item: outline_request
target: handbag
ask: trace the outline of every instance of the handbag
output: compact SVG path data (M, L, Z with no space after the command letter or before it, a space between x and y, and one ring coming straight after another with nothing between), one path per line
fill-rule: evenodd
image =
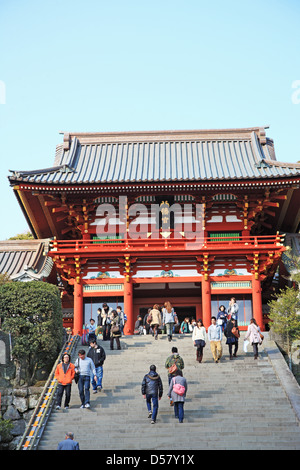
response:
M247 348L249 344L250 344L248 340L244 340L244 342L243 349L246 354L247 352Z
M238 338L240 337L239 331L238 328L234 327L233 327L231 331L234 336Z
M181 396L183 396L185 393L185 387L182 385L178 383L177 384L174 377L173 380L173 391L177 394Z
M120 332L119 326L117 325L113 325L111 328L112 335L113 334L119 334Z

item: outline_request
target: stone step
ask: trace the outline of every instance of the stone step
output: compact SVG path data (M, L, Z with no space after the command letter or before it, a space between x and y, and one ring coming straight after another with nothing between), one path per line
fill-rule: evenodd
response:
M159 340L154 340L151 336L135 337L122 337L121 342L122 350L110 351L108 342L100 342L108 354L104 366L103 389L101 393L91 394L91 409L81 409L77 386L73 384L70 408L67 412L54 410L49 419L38 448L40 450L56 449L58 442L63 439L66 431L73 431L83 450L102 449L110 450L123 449L133 450L152 449L300 449L300 431L298 417L290 402L269 356L267 347L260 347L260 358L254 361L252 351L244 353L241 340L237 358L229 360L227 345L223 339L223 357L218 365L213 362L208 344L204 350L203 362L199 365L195 360L195 352L190 335L178 335L170 344L164 335L160 335ZM174 409L170 407L167 395L168 387L167 372L164 366L166 358L170 355L172 346L176 346L185 362L184 374L188 382L187 398L184 406L185 414L185 422L181 424L174 418ZM141 394L141 381L152 363L156 364L158 372L161 376L164 389L164 397L160 400L158 415L156 424L152 425L147 417L146 403ZM178 430L180 434L180 445L174 437ZM78 349L89 349L79 346L72 361L77 357Z

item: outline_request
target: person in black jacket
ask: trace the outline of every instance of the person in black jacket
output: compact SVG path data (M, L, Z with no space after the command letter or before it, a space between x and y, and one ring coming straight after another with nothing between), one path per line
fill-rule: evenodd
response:
M236 324L236 320L232 318L231 318L227 324L224 331L225 336L227 337L226 344L228 344L230 357L231 360L235 357L237 356L238 346L238 340L240 335L239 332L238 328ZM232 355L232 351L234 345L234 352ZM232 332L235 331L235 334Z
M161 398L163 394L163 387L161 379L159 375L157 374L155 365L151 365L149 373L144 376L141 389L143 397L147 400L146 401L148 412L148 418L152 418L151 424L155 424L157 416L158 410L158 402ZM153 406L153 413L151 410L151 399Z
M97 393L97 390L101 391L102 387L103 371L103 364L106 358L106 354L105 351L102 346L98 345L96 340L92 340L94 341L90 341L90 348L88 352L87 357L91 358L94 363L96 371L97 379L97 384L93 376L92 381L93 393Z

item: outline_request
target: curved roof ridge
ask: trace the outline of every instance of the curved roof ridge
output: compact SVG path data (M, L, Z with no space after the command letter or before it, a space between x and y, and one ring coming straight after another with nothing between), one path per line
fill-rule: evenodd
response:
M275 167L280 167L291 168L300 169L300 161L295 163L282 162L275 160L264 159L264 160L268 165L277 166Z

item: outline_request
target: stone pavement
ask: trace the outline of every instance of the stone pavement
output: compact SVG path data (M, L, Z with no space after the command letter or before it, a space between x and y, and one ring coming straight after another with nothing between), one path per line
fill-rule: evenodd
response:
M195 450L199 449L208 450L248 449L253 450L300 450L300 388L287 366L275 343L268 340L268 333L264 333L265 339L258 360L254 360L251 346L243 353L243 332L239 341L238 357L229 361L228 347L223 337L223 357L217 365L213 362L209 344L205 346L203 361L200 365L195 360L195 349L190 335L175 335L171 344L163 334L155 341L152 336L126 336L121 339L122 351L109 351L109 342L99 341L108 354L104 366L103 391L91 395L91 409L81 409L77 386L73 382L71 403L68 411L53 410L37 450L55 450L58 442L64 438L65 432L72 431L82 450L133 450ZM180 424L174 416L174 409L170 405L167 397L168 385L165 361L174 345L185 362L184 375L188 382L188 392L184 408L185 414L184 423ZM159 410L156 424L150 424L145 401L141 394L141 383L151 364L155 364L163 380L164 394L159 404ZM79 346L71 361L75 363Z

